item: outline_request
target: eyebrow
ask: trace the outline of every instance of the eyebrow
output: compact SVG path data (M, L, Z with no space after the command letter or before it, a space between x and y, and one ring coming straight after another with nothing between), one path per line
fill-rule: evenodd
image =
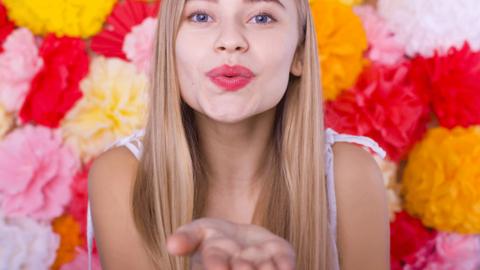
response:
M285 7L281 2L280 0L243 0L243 2L248 3L252 3L267 2L271 2L277 4L283 8L284 10L285 8ZM203 1L211 2L216 3L218 3L218 0L202 0ZM186 0L186 2L189 2L194 0ZM196 1L200 1L200 0L196 0Z

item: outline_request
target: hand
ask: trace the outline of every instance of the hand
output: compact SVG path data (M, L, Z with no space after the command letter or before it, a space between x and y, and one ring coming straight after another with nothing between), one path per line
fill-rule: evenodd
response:
M191 256L191 269L196 270L215 270L213 269L236 270L244 269L253 270L291 270L295 269L295 253L290 243L284 239L272 233L266 229L260 226L247 224L236 224L222 219L206 218L201 218L180 227L167 240L167 249L170 254L180 256Z

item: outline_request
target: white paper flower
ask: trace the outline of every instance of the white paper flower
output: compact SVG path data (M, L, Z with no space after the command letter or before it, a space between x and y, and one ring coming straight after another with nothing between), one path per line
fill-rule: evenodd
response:
M401 201L399 195L400 189L400 185L397 180L397 174L398 166L393 162L383 159L376 155L374 155L375 160L376 160L378 165L382 172L385 186L387 194L389 213L389 217L392 222L396 212L400 212L402 210L401 205Z
M412 56L418 53L424 56L428 57L433 55L435 49L438 49L440 53L445 53L449 48L453 47L460 48L467 40L475 51L480 49L480 1L474 0L379 0L377 5L380 15L384 17L388 23L394 30L398 39L405 47L407 55Z
M48 269L54 263L56 256L56 251L60 244L60 237L52 231L51 226L47 223L40 223L28 218L19 218L11 219L5 218L0 212L0 269L5 270L43 269Z

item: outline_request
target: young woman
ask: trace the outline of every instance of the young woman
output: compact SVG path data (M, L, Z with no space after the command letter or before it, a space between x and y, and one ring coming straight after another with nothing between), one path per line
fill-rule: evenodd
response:
M196 269L298 269L302 270L359 269L389 269L389 228L386 197L381 173L371 154L358 144L362 144L384 156L383 151L370 138L345 135L324 128L322 100L315 35L308 0L162 0L157 29L147 128L117 142L95 160L89 175L89 250L94 232L103 269L152 269L173 270Z

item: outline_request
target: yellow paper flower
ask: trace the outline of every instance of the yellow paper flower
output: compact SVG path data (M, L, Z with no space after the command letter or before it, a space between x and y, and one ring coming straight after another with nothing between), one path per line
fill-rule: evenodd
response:
M322 72L323 95L326 100L333 100L339 95L341 91L351 87L356 81L366 62L363 55L368 46L367 39L361 20L353 11L351 7L341 3L337 0L314 0L310 4L316 30L319 55Z
M76 254L76 247L83 245L82 240L80 234L80 225L72 216L68 215L64 215L57 218L52 221L52 228L54 232L60 235L60 245L57 251L57 255L54 264L50 268L50 270L58 270L62 265L71 261L75 258Z
M381 158L374 154L375 161L376 160L378 165L382 172L385 186L387 195L389 214L390 221L393 222L395 217L395 213L402 210L401 204L401 200L399 196L400 191L401 187L397 180L397 176L398 166L393 162Z
M19 26L27 27L34 33L40 35L53 32L61 37L65 35L69 36L86 38L95 34L101 29L106 18L111 11L116 1L117 0L16 0L2 0L8 11L9 17Z
M428 131L423 141L416 145L409 156L408 162L404 172L402 187L402 192L405 202L404 207L411 214L420 218L425 225L442 231L462 233L480 233L480 126L473 126L469 128L457 127L451 130L442 127L434 128Z
M141 73L137 73L136 67L132 64L116 58L105 58L100 56L94 59L91 63L89 75L79 84L84 96L65 117L61 124L65 140L80 156L85 163L100 153L113 142L132 133L137 130L145 127L146 113L147 76Z
M3 138L3 137L13 124L13 118L11 114L7 113L7 112L1 104L0 105L0 139Z

